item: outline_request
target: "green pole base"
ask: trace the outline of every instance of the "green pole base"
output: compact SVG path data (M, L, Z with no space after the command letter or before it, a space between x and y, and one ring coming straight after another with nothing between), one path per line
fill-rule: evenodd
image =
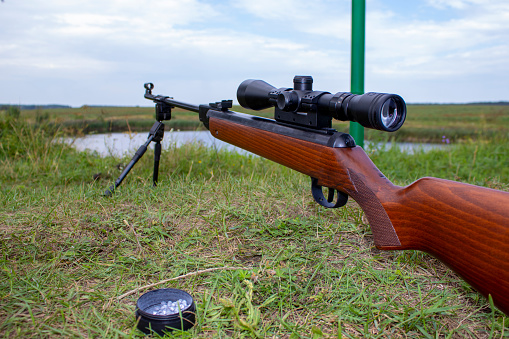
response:
M350 125L349 130L350 134L354 139L357 145L363 147L364 149L364 129L361 125L356 122L350 122Z

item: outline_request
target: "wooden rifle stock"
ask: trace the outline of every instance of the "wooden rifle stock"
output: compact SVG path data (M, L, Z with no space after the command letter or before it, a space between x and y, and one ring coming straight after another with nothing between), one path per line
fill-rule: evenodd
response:
M491 295L496 306L505 313L509 315L509 193L457 182L434 178L423 178L405 187L394 186L376 167L361 147L334 148L242 124L211 114L209 121L209 130L214 137L298 171L318 180L318 185L336 189L351 196L363 209L371 226L376 247L383 250L399 250L410 249L424 251L436 257L457 273L484 296Z

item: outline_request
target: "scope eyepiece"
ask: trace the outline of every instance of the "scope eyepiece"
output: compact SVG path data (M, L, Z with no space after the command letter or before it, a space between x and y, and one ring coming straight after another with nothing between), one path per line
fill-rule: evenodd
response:
M382 105L381 114L381 120L382 124L386 129L390 129L399 128L399 124L403 124L402 117L402 113L401 115L402 107L398 103L395 98L390 98ZM399 105L399 110L398 108Z
M342 97L341 105L335 104L331 113L334 118L345 121L355 121L365 127L390 132L398 130L404 123L406 116L406 106L404 100L399 96L394 94L378 93L371 92L366 94L358 95L347 93L336 93L335 98Z
M344 92L340 92L333 95L328 92L312 90L313 79L309 76L294 76L294 88L282 88L278 89L262 80L247 80L241 83L237 92L237 99L242 107L255 110L265 109L272 106L276 107L276 120L303 126L317 128L330 127L330 120L333 118L344 121L355 121L367 128L391 132L398 130L404 123L406 116L406 104L400 96L395 94L379 93L372 92L360 95ZM302 113L309 115L317 115L317 117L308 119L302 117ZM288 114L295 116L281 118Z

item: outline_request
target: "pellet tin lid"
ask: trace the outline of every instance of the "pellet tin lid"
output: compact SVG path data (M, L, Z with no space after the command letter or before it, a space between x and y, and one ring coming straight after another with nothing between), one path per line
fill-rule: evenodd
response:
M164 335L163 331L170 332L175 329L182 330L187 330L194 326L195 322L195 318L196 307L192 296L188 293L179 289L168 288L166 289L159 289L150 291L142 295L137 301L136 318L138 321L138 329L147 334L155 332L160 335Z

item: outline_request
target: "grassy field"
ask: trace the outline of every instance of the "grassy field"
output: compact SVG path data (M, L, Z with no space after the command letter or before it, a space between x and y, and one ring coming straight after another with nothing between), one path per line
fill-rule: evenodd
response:
M7 338L134 338L143 336L136 329L135 302L149 284L165 282L156 286L180 288L191 293L197 302L197 325L189 331L173 333L167 337L200 338L343 338L509 338L509 320L439 261L424 253L412 251L381 252L374 247L372 233L359 206L351 200L343 209L326 210L315 204L310 193L309 178L263 159L207 149L195 144L163 151L159 186L151 187L152 156L143 157L112 198L101 195L118 175L128 160L77 152L56 141L61 134L53 128L34 128L30 112L21 112L29 121L0 117L0 336ZM496 135L480 133L476 124L469 133L477 139L464 138L451 148L407 155L395 149L374 149L369 156L394 183L405 185L422 176L435 176L509 191L509 151L505 115L487 129L503 129ZM443 125L456 126L452 118ZM70 117L65 112L61 122Z
M366 129L366 138L376 140L384 140L391 138L396 140L407 141L441 142L444 136L452 142L462 140L474 139L504 134L509 135L509 105L409 105L406 122L403 129L391 134ZM33 123L46 123L50 122L61 126L63 131L69 134L98 133L126 131L148 131L154 122L154 107L92 107L84 106L80 108L65 108L46 110L39 109L22 111L20 116ZM166 124L171 128L183 130L191 130L203 128L199 122L197 113L174 109L172 119ZM248 110L236 105L232 110L268 117L273 117L273 110L269 109L260 112ZM348 123L334 121L334 127L342 131L348 131Z

